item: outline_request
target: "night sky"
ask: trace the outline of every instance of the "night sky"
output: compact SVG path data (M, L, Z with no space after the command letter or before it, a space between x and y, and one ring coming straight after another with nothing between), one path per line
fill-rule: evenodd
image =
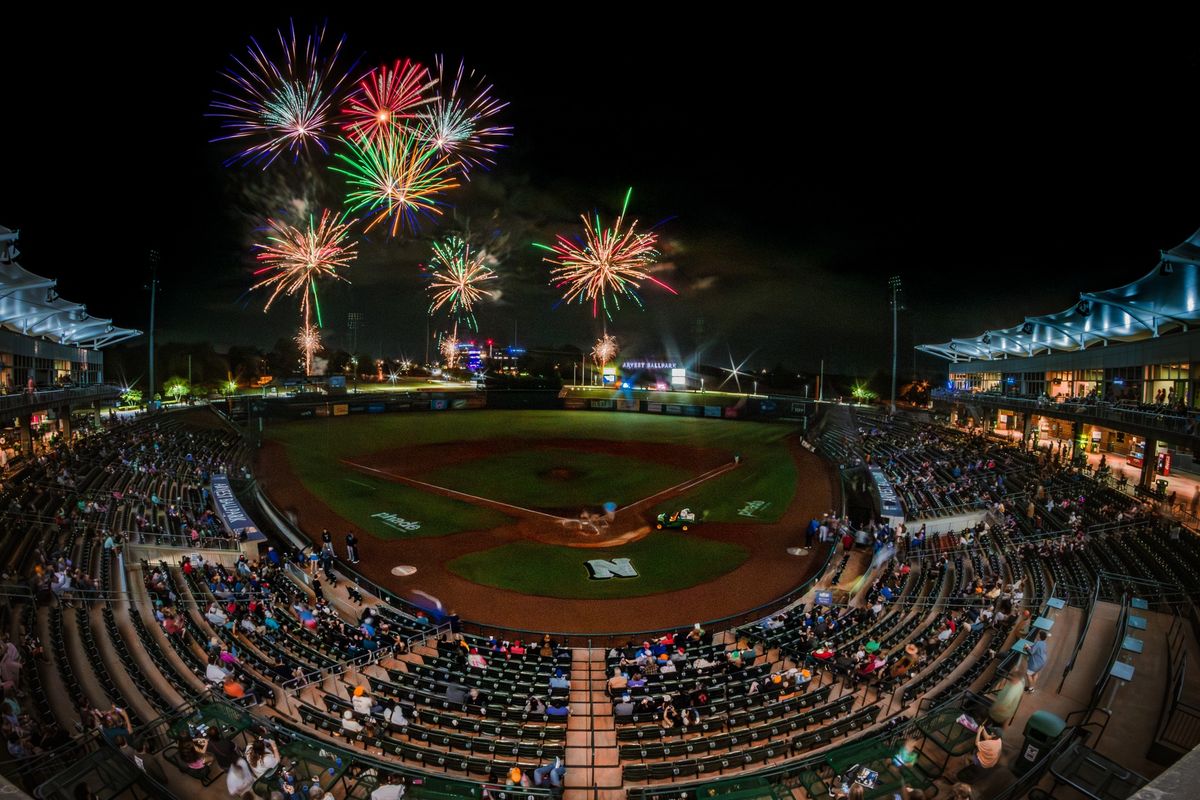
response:
M912 344L970 335L1071 306L1078 291L1108 288L1138 278L1156 264L1156 255L1200 228L1200 200L1194 176L1200 139L1196 98L1200 64L1190 26L1163 21L1155 35L1123 42L1121 28L1097 36L1066 29L955 39L872 36L856 28L713 19L706 34L687 33L703 21L613 14L585 25L557 18L515 23L510 13L390 14L379 6L367 14L332 13L327 26L363 68L404 56L428 60L439 51L485 72L509 107L502 118L516 130L494 169L449 197L461 221L509 235L500 301L480 311L481 337L532 345L589 344L601 327L582 306L557 307L534 241L577 229L579 211L615 215L626 186L635 186L630 214L648 225L664 219L665 278L682 292L677 298L650 287L645 310L625 307L610 326L628 355L688 357L700 344L709 363L752 355L751 366L814 369L822 357L833 371L871 375L891 358L887 277L901 274L906 290L901 364L912 368ZM295 304L283 299L264 316L261 296L246 296L257 224L299 195L335 205L341 184L323 156L298 167L282 159L267 171L220 166L230 148L208 142L219 130L204 114L231 52L243 53L251 34L268 40L290 12L243 14L208 6L191 21L116 18L22 19L12 29L20 65L5 82L5 163L0 224L21 229L24 267L59 279L60 294L121 325L146 329L145 250L156 245L164 254L159 329L164 340L270 345L297 327ZM366 313L360 348L373 354L423 356L427 300L417 266L437 225L427 225L421 241L397 242L372 233L346 285L325 291L326 343L344 348L346 312ZM321 16L295 16L305 30Z

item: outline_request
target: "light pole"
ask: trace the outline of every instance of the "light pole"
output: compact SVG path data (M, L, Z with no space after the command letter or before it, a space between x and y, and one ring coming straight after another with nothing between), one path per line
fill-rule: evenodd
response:
M893 345L892 362L890 412L894 415L896 411L896 396L898 341L898 311L900 307L901 280L899 276L894 276L889 279L889 285L891 292L891 302L893 321Z

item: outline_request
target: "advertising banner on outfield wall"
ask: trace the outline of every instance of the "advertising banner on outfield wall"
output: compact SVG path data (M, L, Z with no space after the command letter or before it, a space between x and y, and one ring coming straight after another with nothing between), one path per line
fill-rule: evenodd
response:
M638 411L640 404L638 400L622 399L618 399L616 402L616 409L622 411Z
M660 403L655 403L651 402L647 404L647 411L651 413L661 413L663 410L663 405Z
M665 412L668 414L678 415L683 413L683 410L681 406L672 404L665 405Z
M348 404L334 404L332 408L333 416L341 416L348 415L349 411L349 408Z
M612 410L614 407L614 401L605 399L590 400L590 406L592 409L605 410Z
M704 406L704 416L719 418L722 416L722 407L718 406Z
M266 538L250 519L236 497L226 475L220 474L213 474L211 480L212 498L218 515L232 533L237 534L245 533L247 541L258 541Z
M563 400L564 408L568 409L577 410L586 408L586 400L582 398L570 398L570 397Z
M724 417L727 419L734 419L739 417L739 409L736 407L725 407L724 410Z

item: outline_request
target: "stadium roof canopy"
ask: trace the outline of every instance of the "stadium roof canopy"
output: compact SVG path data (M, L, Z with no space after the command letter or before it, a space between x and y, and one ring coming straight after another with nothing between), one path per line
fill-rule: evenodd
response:
M1066 310L1044 316L1026 317L1021 324L1009 328L989 330L971 338L955 338L943 343L918 345L916 349L954 361L989 360L1030 356L1050 352L1082 350L1099 343L1138 341L1157 337L1163 333L1200 326L1200 234L1200 230L1171 250L1161 252L1159 263L1145 276L1123 286L1103 291L1080 293L1078 303Z
M100 319L87 314L86 306L61 299L55 290L56 280L39 276L21 267L16 261L18 253L16 243L20 234L0 225L0 327L28 336L42 338L64 345L95 349L141 335L139 330L114 327L111 319Z

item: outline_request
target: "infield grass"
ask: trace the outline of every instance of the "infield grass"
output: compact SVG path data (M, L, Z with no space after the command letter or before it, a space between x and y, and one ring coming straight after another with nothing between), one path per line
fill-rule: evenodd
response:
M465 555L446 563L448 570L478 584L534 595L573 599L606 599L644 596L700 584L725 574L741 565L749 553L738 545L692 537L677 531L652 532L643 539L617 548L595 549L563 547L525 540ZM614 577L604 580L592 580L585 565L589 559L609 560L628 557L638 573L637 577Z

